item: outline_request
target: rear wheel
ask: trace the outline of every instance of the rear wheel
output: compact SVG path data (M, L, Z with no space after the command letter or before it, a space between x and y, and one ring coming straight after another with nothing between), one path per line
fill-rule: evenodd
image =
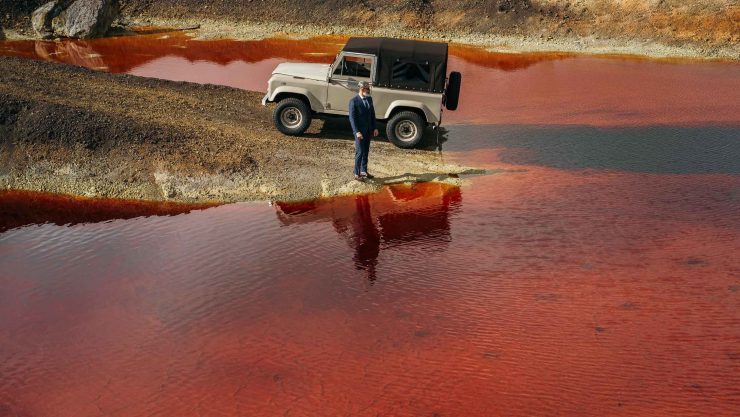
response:
M311 122L311 114L309 106L301 99L290 97L279 101L273 113L273 121L277 129L284 134L293 136L303 134Z
M419 114L409 111L402 111L392 117L387 124L386 133L389 141L398 147L403 148L412 148L419 144L423 136L423 132L425 124L424 120Z

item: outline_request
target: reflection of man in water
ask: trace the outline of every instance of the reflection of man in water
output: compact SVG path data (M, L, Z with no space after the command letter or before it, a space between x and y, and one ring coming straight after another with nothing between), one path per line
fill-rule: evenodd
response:
M330 220L336 232L345 239L354 252L352 260L356 269L366 271L368 282L373 285L376 275L381 239L386 247L395 247L414 242L421 243L431 250L439 250L452 240L450 229L450 217L461 205L462 198L460 188L429 184L412 187L390 187L387 192L377 194L316 201L309 203L276 203L278 217L283 224L300 224Z
M355 202L357 210L352 220L353 237L355 252L353 259L357 269L364 270L368 272L368 280L372 285L376 278L376 270L377 260L380 250L380 235L373 220L370 207L369 197L365 195L355 197Z

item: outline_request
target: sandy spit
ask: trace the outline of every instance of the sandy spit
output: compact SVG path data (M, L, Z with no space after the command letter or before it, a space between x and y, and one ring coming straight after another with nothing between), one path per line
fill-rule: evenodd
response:
M437 181L458 184L468 175L480 174L484 171L448 162L435 149L436 134L429 134L425 149L401 150L381 138L373 143L369 168L377 179L363 183L355 181L352 174L354 147L348 122L314 120L305 137L286 137L271 125L271 108L260 105L261 94L226 87L177 82L103 73L66 65L10 58L0 58L0 142L0 189L32 190L85 196L197 203L260 200L294 201L349 194L375 192L386 184Z

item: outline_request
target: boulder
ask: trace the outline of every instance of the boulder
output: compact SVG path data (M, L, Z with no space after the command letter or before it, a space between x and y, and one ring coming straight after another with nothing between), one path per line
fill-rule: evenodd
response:
M60 2L57 0L56 1L52 1L45 4L40 7L33 12L31 18L32 27L39 37L44 38L49 38L53 37L53 32L51 26L51 21L59 12L58 7Z
M106 34L118 13L118 5L116 0L76 0L68 7L52 20L52 28L57 35L64 37L80 38L83 39L103 36Z
M84 39L103 36L107 33L119 10L117 0L56 0L45 4L36 10L32 16L32 26L41 38L66 37Z

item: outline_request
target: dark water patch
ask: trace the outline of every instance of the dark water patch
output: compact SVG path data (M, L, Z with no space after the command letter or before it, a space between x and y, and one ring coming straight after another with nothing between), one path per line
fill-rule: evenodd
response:
M412 313L408 311L403 310L399 310L397 311L396 312L396 317L400 319L407 319L412 317Z
M654 173L688 174L709 173L740 174L740 126L713 126L691 127L668 126L626 127L558 126L497 125L456 125L448 127L447 139L443 149L457 151L467 151L479 149L501 149L500 158L502 162L521 165L538 165L569 170L591 169Z
M502 352L496 351L486 351L482 353L482 356L487 359L497 359L501 358L502 354Z
M431 331L430 331L426 329L421 329L414 331L414 336L418 338L425 338L431 335L432 334Z
M636 303L631 301L626 301L620 305L619 308L625 310L635 310L640 308L639 304Z
M692 383L685 386L688 388L695 391L703 391L704 389L704 387L700 384L696 383Z
M5 190L0 192L0 233L15 228L29 225L50 223L58 225L73 225L83 223L95 223L118 219L128 219L145 216L152 216L177 215L215 206L211 204L185 204L165 202L150 202L131 200L97 199L28 191Z
M549 293L546 293L542 294L536 294L535 296L535 300L539 302L554 302L558 301L561 297L557 294Z

